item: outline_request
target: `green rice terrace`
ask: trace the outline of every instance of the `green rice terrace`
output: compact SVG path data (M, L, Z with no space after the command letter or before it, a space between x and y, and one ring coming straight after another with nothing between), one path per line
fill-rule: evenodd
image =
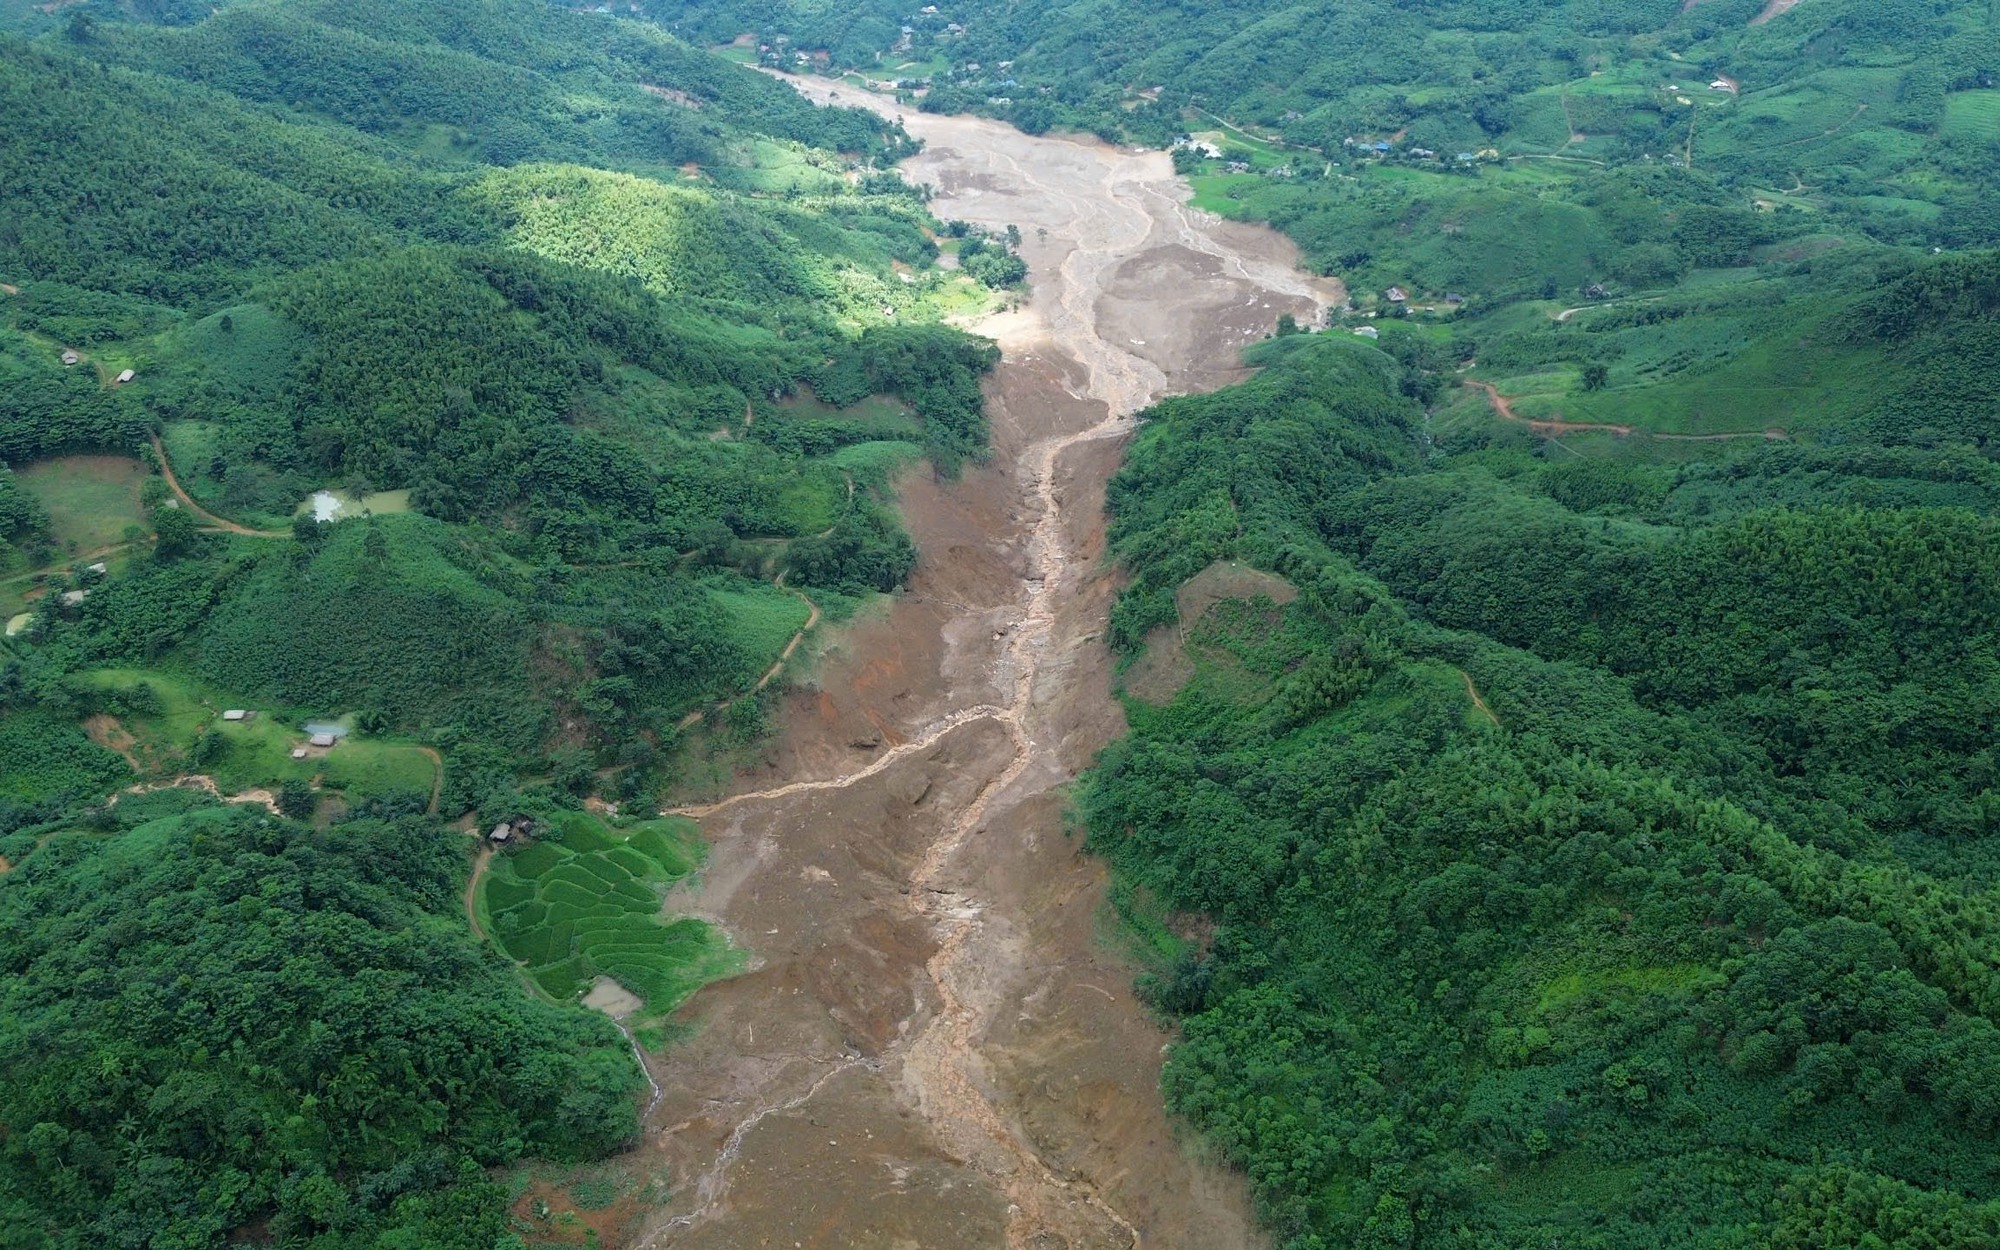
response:
M565 812L533 825L533 834L515 834L500 847L482 881L477 903L480 925L523 970L541 992L558 1001L576 1000L600 977L608 977L641 999L644 1019L657 1020L705 982L735 971L744 961L711 926L692 919L662 917L663 892L698 868L703 847L693 823L675 819L609 822L586 813Z

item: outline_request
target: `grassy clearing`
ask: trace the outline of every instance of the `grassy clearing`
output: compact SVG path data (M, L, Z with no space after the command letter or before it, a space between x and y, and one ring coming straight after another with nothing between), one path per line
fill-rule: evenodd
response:
M1575 393L1573 382L1560 387L1565 393L1552 402L1569 420L1623 423L1658 432L1699 434L1753 431L1774 427L1795 431L1841 425L1868 408L1898 373L1879 348L1823 343L1783 333L1756 340L1724 363L1683 376L1628 388L1617 385L1595 394ZM1546 415L1536 400L1516 408L1525 415ZM1503 393L1514 394L1512 381L1500 384Z
M525 966L537 986L559 1002L576 999L599 975L609 976L640 997L651 1016L665 1015L701 985L736 970L742 961L714 928L698 920L660 918L664 890L688 875L701 863L702 847L695 825L684 820L664 819L612 826L587 813L567 812L556 817L546 837L498 856L484 881L478 906L501 949Z
M776 660L809 617L809 607L796 596L770 586L746 583L727 589L710 589L710 595L730 616L729 634L755 662L759 674Z
M744 190L769 192L838 193L847 187L840 170L828 168L803 148L759 137L738 151L742 166L729 172L730 182Z
M791 420L831 420L888 427L898 432L921 433L921 424L912 408L892 395L870 395L845 408L839 408L821 401L806 388L802 392L771 404L758 406L757 417Z
M269 397L280 395L310 343L305 331L260 304L241 304L190 323L170 335L167 346L173 354L189 356L200 363L204 373L243 397Z
M1947 98L1942 132L1948 138L1966 138L1990 141L2000 140L2000 90L1976 90L1955 93Z
M1260 175L1252 174L1195 175L1190 181L1194 193L1191 202L1198 209L1224 216L1242 216L1245 210L1240 201L1243 194L1260 186L1264 180Z
M882 479L894 474L921 457L920 449L908 441L876 441L851 445L836 452L828 461L835 467L858 476Z
M79 675L85 683L100 690L120 693L135 710L118 718L118 727L130 740L119 739L145 773L163 777L191 771L210 774L224 793L278 786L289 780L314 781L354 799L401 792L430 793L436 768L424 750L412 744L349 736L329 750L314 750L304 759L292 759L292 750L306 745L300 717L278 709L245 708L255 714L242 722L223 721L221 711L239 706L195 678L156 670L103 668Z
M922 60L905 60L893 66L894 77L898 79L926 79L950 70L950 61L942 55L935 55Z
M1553 977L1539 989L1535 1010L1539 1013L1548 1013L1584 998L1618 992L1633 994L1684 994L1718 980L1718 975L1712 970L1693 963L1574 971Z
M139 492L148 472L138 460L120 456L74 455L38 462L15 469L19 480L47 509L56 543L72 555L126 541L128 528L147 529Z

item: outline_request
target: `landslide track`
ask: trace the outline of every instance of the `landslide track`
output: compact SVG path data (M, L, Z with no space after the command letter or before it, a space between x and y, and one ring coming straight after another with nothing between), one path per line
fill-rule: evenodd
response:
M1104 550L1102 497L1138 410L1163 394L1212 388L1243 377L1238 352L1288 312L1308 325L1344 294L1336 283L1304 276L1280 236L1193 213L1165 155L1021 133L987 120L908 114L907 126L928 144L906 172L936 187L939 215L1022 232L1034 292L1026 305L976 327L1000 341L1004 357L987 389L996 445L990 462L947 484L919 471L902 482L901 509L922 555L910 588L885 610L816 638L812 688L788 693L781 737L719 802L678 809L702 822L713 852L700 878L668 899L669 911L708 917L754 957L749 972L698 992L675 1018L684 1041L646 1059L662 1091L648 1117L648 1145L670 1177L673 1199L631 1242L640 1247L1203 1247L1261 1246L1244 1184L1175 1133L1156 1090L1165 1038L1130 992L1133 970L1106 941L1103 870L1063 822L1065 787L1124 726L1101 636L1115 584ZM893 103L815 82L806 93L895 112Z

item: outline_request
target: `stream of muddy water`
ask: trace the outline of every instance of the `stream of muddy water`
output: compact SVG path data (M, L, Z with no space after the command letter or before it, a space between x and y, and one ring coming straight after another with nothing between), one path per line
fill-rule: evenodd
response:
M1293 248L1274 233L1193 213L1165 154L1128 152L1091 140L1028 136L994 121L908 113L905 124L927 147L904 171L936 188L938 215L1022 233L1033 296L975 328L999 340L1004 356L987 388L995 454L954 483L918 473L903 482L900 505L922 556L907 593L823 639L809 688L788 694L781 737L724 801L695 810L714 849L698 884L669 900L672 910L711 918L756 958L750 972L699 992L678 1016L689 1038L649 1061L662 1092L648 1118L648 1148L664 1152L675 1200L635 1242L640 1247L1068 1248L1261 1246L1245 1185L1167 1120L1157 1088L1163 1045L1103 924L1104 871L1064 823L1064 789L1124 727L1102 634L1116 579L1104 554L1103 494L1139 410L1163 395L1214 388L1242 377L1239 352L1288 312L1307 324L1344 295L1338 284L1299 273ZM814 98L902 115L889 101L820 81L798 85Z

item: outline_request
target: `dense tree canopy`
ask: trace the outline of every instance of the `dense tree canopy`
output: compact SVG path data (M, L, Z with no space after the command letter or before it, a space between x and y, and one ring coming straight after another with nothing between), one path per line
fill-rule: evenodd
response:
M638 1079L608 1021L528 1000L496 958L473 943L457 913L460 864L453 845L426 821L352 822L320 833L240 808L162 818L116 833L62 832L11 874L0 892L0 1117L8 1127L0 1148L0 1232L9 1246L215 1245L252 1222L293 1244L331 1248L400 1245L490 1250L507 1232L483 1169L531 1153L562 1160L597 1156L637 1131L631 1093Z
M1632 492L1644 469L1550 463L1495 446L1425 459L1398 366L1365 345L1298 336L1261 347L1256 382L1155 408L1111 494L1114 546L1135 576L1114 617L1118 644L1136 652L1184 646L1195 674L1177 694L1128 701L1134 734L1108 752L1079 799L1093 847L1113 860L1133 922L1193 934L1142 986L1183 1027L1165 1076L1166 1097L1245 1169L1287 1246L1985 1245L2000 1226L2000 1157L1993 1152L2000 1001L1984 919L1996 867L1991 728L1999 713L1990 514L1936 507L1746 509L1677 529L1579 515L1576 505L1659 512L1679 485ZM1213 561L1244 557L1284 575L1301 593L1290 605L1228 599L1175 629L1174 588ZM1788 471L1768 457L1741 462L1741 472Z

